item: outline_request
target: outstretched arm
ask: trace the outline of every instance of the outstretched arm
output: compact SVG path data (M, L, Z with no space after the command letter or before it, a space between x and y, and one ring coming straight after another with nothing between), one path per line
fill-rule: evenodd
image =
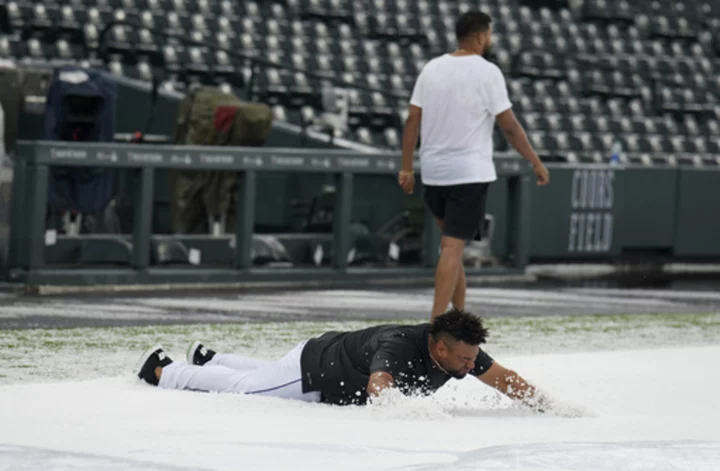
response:
M384 372L376 372L371 374L368 383L367 388L367 392L368 396L373 397L379 396L382 391L394 387L394 380L393 376L388 373Z
M538 392L536 388L515 372L505 368L495 361L490 368L484 373L478 377L482 382L498 390L512 399L518 400L527 406L540 411L543 410L544 401L542 397Z

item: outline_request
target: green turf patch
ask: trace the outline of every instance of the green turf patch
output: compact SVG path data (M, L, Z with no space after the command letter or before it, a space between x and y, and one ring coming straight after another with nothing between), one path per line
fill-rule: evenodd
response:
M55 329L0 330L0 384L49 381L61 379L106 377L130 373L136 360L146 348L160 342L176 360L183 360L187 345L198 338L214 349L272 360L282 355L298 342L331 330L353 330L375 325L381 321L320 321L296 322L149 326ZM663 314L525 317L495 317L485 320L491 332L486 348L491 354L516 355L544 353L634 349L716 344L720 334L720 313L692 314ZM398 323L411 324L418 321L409 320Z

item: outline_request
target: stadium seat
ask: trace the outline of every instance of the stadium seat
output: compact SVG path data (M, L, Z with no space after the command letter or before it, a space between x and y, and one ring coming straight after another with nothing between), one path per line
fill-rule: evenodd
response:
M704 162L717 148L720 83L720 6L711 0L589 0L569 2L569 8L546 7L550 3L489 0L483 6L493 17L495 36L493 59L505 74L513 107L534 141L555 159L606 162L613 139L620 137L635 161L650 164L663 152L672 152L670 162ZM112 19L135 19L143 28L115 27L108 38L112 71L149 81L155 68L164 68L169 86L180 88L192 81L242 88L244 66L227 52L216 51L151 34L154 28L202 42L211 41L227 51L260 56L329 77L342 78L355 85L409 96L419 71L430 58L455 48L454 21L460 12L475 6L472 2L417 0L368 0L361 4L347 0L292 0L236 2L231 0L78 0L31 3L23 0L0 4L0 55L19 59L68 62L91 59L98 46L99 33ZM350 136L368 144L397 149L407 102L353 89ZM319 85L302 74L259 69L257 93L272 104L275 116L298 121L320 110ZM499 137L495 148L506 148L506 142Z
M385 145L391 149L396 150L400 149L401 145L400 137L398 132L396 128L386 128L384 132L385 141Z
M60 10L58 18L56 22L59 31L61 35L67 36L74 42L80 44L82 41L82 29L83 25L77 18L74 9L68 5L64 5Z
M54 43L54 47L51 51L51 56L56 57L62 61L68 63L75 63L81 61L83 58L83 50L77 45L73 45L64 39L60 39Z

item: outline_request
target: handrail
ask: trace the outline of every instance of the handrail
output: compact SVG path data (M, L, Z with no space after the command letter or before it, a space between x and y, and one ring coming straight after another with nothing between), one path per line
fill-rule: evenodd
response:
M44 141L20 141L17 154L23 156L24 165L16 166L14 179L22 197L12 199L9 267L27 283L39 284L45 273L60 284L87 283L116 283L121 279L134 283L200 281L206 282L251 281L268 278L302 281L343 277L366 279L382 277L382 271L368 272L364 266L356 275L347 270L353 241L351 227L355 176L360 175L389 176L396 173L401 161L400 152L369 154L344 150L250 147L193 146ZM139 168L138 178L135 187L132 237L114 238L121 246L131 267L116 270L56 270L46 264L46 213L51 167ZM237 176L235 203L237 218L233 234L234 251L225 252L226 261L233 261L233 267L208 267L190 271L183 268L169 272L152 264L153 242L153 217L157 169L232 172ZM333 271L318 275L317 269L255 271L251 255L258 194L258 175L273 173L291 174L290 179L301 174L326 175L334 184L337 196L333 212L332 247ZM530 185L530 169L516 158L498 163L498 175L505 178L506 187L504 208L507 224L503 233L505 251L514 255L507 260L517 269L523 269L527 261ZM423 257L425 268L393 271L393 277L411 273L430 275L437 261L440 232L430 214L425 212ZM398 199L398 208L405 205Z
M285 70L304 74L308 77L327 82L344 87L378 94L395 99L408 100L410 96L406 93L402 94L356 84L348 81L320 74L304 69L297 68L287 64L279 63L262 58L230 50L209 41L197 41L181 34L148 27L133 21L115 19L105 24L98 37L98 50L103 61L107 64L107 36L112 28L119 25L148 30L154 35L169 38L177 39L186 44L203 47L225 52L228 56L249 62L251 74L246 91L248 100L252 100L253 90L255 83L256 65L261 65L265 67Z

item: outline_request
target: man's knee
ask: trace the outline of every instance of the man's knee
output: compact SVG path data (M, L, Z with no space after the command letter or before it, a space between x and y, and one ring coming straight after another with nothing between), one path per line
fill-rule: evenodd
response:
M457 256L461 256L463 252L465 245L465 240L447 236L443 236L441 239L441 249L443 253L447 253L449 255Z

